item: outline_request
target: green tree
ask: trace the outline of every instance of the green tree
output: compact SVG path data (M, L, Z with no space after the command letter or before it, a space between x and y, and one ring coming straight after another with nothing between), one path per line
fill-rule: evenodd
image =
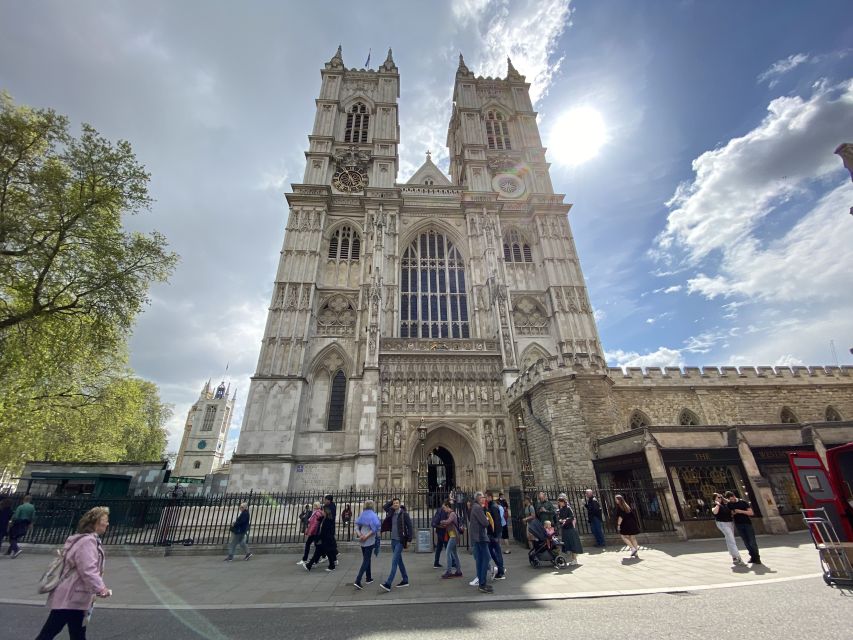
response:
M159 458L166 441L163 426L171 411L160 403L156 385L134 377L127 367L126 342L136 316L147 302L149 285L166 280L178 261L161 234L127 232L121 218L149 208L148 175L137 161L128 142L111 143L86 124L77 138L70 134L68 119L50 110L15 105L9 94L0 93L0 465L19 466L24 459L131 460Z

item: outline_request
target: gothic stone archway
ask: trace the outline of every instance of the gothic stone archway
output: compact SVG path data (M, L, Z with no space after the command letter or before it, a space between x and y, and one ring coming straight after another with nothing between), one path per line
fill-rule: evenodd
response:
M424 446L425 453L428 458L433 452L438 451L442 454L440 458L447 464L448 460L452 460L453 472L455 484L461 487L470 487L478 485L480 481L478 474L478 464L474 450L468 438L454 427L445 423L438 423L433 426L427 425L427 434ZM410 487L417 488L417 473L420 461L421 451L419 442L415 439L415 444L411 457L411 464L412 476ZM448 492L451 487L444 487L443 491Z

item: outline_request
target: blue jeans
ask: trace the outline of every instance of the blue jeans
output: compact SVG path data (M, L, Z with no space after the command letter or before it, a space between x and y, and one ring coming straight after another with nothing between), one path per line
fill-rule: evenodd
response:
M605 539L602 520L597 518L589 520L590 527L595 539L597 546L605 546Z
M355 581L359 585L363 577L365 574L368 581L372 581L371 570L371 566L372 554L376 545L372 544L366 547L362 546L361 548L363 560Z
M735 523L735 528L742 539L750 555L750 560L754 561L760 559L760 555L753 527L751 523Z
M402 582L408 582L408 575L402 558L403 546L401 541L392 539L392 560L390 573L385 583L386 585L391 586L396 574L398 567L401 573Z
M239 534L235 533L231 533L231 537L228 550L228 557L232 559L237 546L239 545L246 556L250 553L246 540L247 540L247 533L243 533Z
M489 542L474 542L473 550L476 566L477 576L480 586L487 586L487 575L490 555L489 554Z
M504 575L504 562L503 562L501 546L499 538L490 538L488 545L491 558L495 563L498 569L498 575Z
M461 574L462 572L459 557L457 551L457 537L452 537L447 541L446 564L446 574L450 574L454 572L452 570L455 565L456 573Z
M436 541L434 560L434 565L440 565L441 553L443 549L448 543L444 540L445 530L443 529L435 529L437 542Z

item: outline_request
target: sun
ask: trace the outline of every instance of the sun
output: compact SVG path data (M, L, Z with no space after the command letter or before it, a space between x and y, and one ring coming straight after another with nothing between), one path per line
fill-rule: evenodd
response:
M605 122L600 113L594 108L587 106L581 106L569 110L560 115L551 130L549 138L548 149L549 154L557 163L569 166L578 166L596 157L602 147L607 141L607 134Z

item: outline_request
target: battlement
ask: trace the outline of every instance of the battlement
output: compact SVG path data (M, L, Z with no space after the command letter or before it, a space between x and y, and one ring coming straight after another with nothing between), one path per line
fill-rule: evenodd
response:
M710 384L744 384L751 380L758 384L806 383L811 384L822 379L832 383L850 384L853 380L853 366L811 366L775 367L769 366L747 367L680 367L652 368L628 367L608 367L608 374L617 386L632 385L647 385L657 382L668 384L687 384L691 386Z
M507 399L510 403L540 383L567 376L572 377L580 375L592 375L607 376L608 370L597 356L584 353L565 354L561 357L555 356L540 359L523 371L512 385L507 389Z

